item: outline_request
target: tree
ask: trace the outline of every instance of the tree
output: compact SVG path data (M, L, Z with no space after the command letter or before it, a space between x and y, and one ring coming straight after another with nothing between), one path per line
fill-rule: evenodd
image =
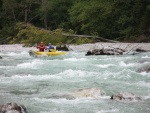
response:
M70 7L72 3L72 1L66 0L42 0L42 4L40 10L40 17L43 22L44 20L44 25L46 29L51 29L51 30L55 29L59 27L63 27L65 26L64 23L66 24L68 22L69 16L68 18L69 14L68 16L68 10Z
M111 24L109 20L109 16L111 12L111 7L112 9L110 2L106 0L107 1L101 0L92 0L90 1L86 0L88 1L79 2L75 3L75 5L69 10L70 18L70 22L71 20L73 27L79 32L77 33L92 34L97 34L101 36L107 37L111 37L110 36L109 32L110 34L109 27L107 25Z

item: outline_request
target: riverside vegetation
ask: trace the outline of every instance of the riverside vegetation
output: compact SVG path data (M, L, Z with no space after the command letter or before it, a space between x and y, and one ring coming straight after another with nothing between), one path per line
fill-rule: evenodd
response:
M61 34L63 33L75 34L86 35L99 36L107 39L116 40L128 42L150 42L150 20L149 22L150 14L150 0L126 0L128 1L120 0L62 0L10 0L0 0L0 44L7 43L23 43L29 46L30 45L36 44L42 41L46 43L51 42L54 44L63 43L73 43L77 44L95 42L95 38L75 38L75 40L68 37Z

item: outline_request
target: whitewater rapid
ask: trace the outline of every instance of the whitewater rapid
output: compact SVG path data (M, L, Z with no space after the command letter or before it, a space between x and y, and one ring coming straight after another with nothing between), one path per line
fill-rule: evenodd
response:
M86 53L82 51L70 51L65 55L54 57L42 57L36 58L29 56L28 49L20 47L18 51L10 51L0 51L0 56L4 57L0 61L0 103L2 104L10 102L14 102L22 104L26 106L29 113L148 113L150 110L149 103L150 105L150 73L142 72L141 73L137 72L138 69L144 66L150 65L150 53L143 53L136 55L112 56L85 56ZM115 93L123 91L130 92L139 96L142 97L142 101L131 103L127 103L110 100L110 96ZM98 88L102 89L106 93L102 96L99 96L97 93L93 92L94 96L88 96L83 94L74 98L71 97L77 94L75 94L77 90L88 88Z

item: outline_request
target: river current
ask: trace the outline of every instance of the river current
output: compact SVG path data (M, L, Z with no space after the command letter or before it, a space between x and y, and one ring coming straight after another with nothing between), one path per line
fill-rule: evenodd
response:
M85 52L70 51L65 55L54 57L41 57L35 58L30 56L27 50L23 49L20 51L0 51L0 56L4 57L0 61L0 103L3 104L11 102L15 102L26 106L29 113L146 113L150 112L150 73L143 72L138 74L137 70L142 67L146 65L150 65L150 63L144 60L150 60L150 53L143 53L135 55L111 56L85 56ZM114 100L110 100L110 96L119 92L130 92L139 96L142 97L142 100L137 102L119 102ZM68 98L68 95L71 95L76 91L80 89L85 89L87 88L100 88L105 92L104 96L95 95L94 97L86 97L88 96L77 97L72 99Z

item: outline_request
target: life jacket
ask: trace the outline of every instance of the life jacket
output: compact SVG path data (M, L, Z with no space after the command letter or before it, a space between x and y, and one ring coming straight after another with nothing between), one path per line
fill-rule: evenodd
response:
M47 46L37 46L37 50L38 48L40 52L44 52L44 50L48 49L45 47Z
M53 52L53 50L55 50L54 46L50 45L48 48L49 52Z
M54 46L51 45L51 47L50 45L48 49L54 49Z

